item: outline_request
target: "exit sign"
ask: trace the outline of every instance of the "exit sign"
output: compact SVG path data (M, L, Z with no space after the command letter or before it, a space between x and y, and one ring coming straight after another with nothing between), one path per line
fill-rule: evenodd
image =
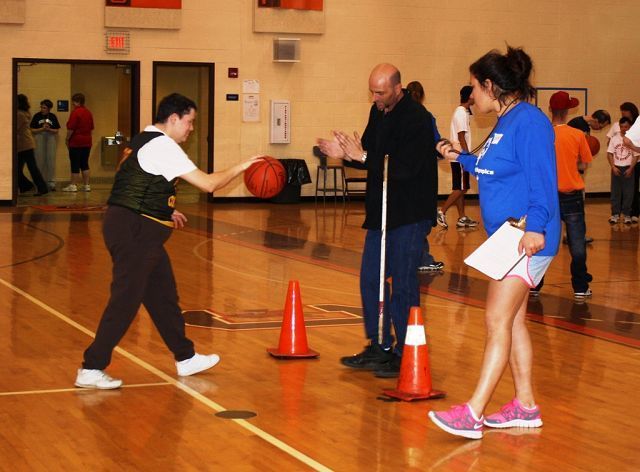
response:
M105 50L107 53L122 54L130 54L130 33L127 31L107 31L105 34Z

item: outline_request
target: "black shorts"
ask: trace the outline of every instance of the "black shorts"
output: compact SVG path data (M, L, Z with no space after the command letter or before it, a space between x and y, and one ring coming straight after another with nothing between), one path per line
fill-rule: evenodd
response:
M460 163L456 162L451 162L452 178L452 190L466 190L470 189L470 183L469 172L463 171Z
M71 166L71 172L75 174L76 173L80 173L80 171L89 171L89 159L91 147L72 147L68 149L69 151L69 155Z

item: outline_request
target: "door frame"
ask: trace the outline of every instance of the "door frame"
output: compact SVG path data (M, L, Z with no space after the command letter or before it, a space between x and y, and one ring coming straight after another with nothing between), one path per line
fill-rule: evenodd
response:
M17 122L16 124L19 67L20 63L48 63L73 65L77 64L84 65L125 65L131 67L131 136L138 134L140 130L140 61L122 60L94 60L72 59L32 58L17 57L12 59L12 152L13 166L12 191L12 206L16 206L18 193L17 176L16 170L18 165L16 146L16 142Z

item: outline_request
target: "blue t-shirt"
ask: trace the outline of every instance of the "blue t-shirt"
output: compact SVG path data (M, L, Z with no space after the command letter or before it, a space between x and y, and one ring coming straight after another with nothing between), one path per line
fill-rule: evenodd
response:
M471 154L462 154L457 158L466 171L473 173L478 181L481 211L484 225L488 234L492 234L510 217L518 218L527 215L526 230L544 234L546 247L535 255L550 256L557 254L560 240L561 227L557 188L557 176L553 128L547 117L538 108L523 102L518 104L506 114L498 119L496 127L477 157Z

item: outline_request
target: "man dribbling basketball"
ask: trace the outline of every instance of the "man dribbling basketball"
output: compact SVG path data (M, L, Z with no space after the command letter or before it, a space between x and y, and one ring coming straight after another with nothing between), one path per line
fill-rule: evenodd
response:
M258 160L256 156L225 170L208 174L198 170L179 145L187 140L193 129L197 108L194 102L186 97L174 93L162 99L159 105L154 125L146 127L142 133L134 137L119 163L104 220L104 239L113 261L113 278L110 298L102 316L94 341L84 353L84 361L75 381L76 387L106 389L120 388L122 380L111 378L104 370L110 363L113 350L125 334L136 315L140 305L144 304L163 340L174 356L178 375L187 376L209 369L221 360L217 354L202 355L195 352L193 342L185 336L185 325L178 302L177 288L169 258L164 246L174 228L182 228L188 219L175 208L176 182L180 177L203 191L212 192L224 186Z

